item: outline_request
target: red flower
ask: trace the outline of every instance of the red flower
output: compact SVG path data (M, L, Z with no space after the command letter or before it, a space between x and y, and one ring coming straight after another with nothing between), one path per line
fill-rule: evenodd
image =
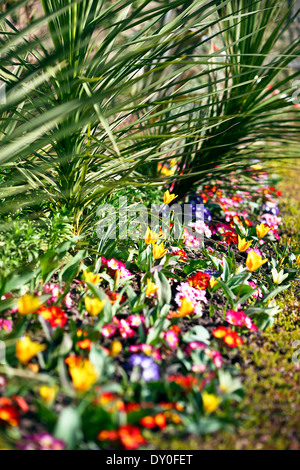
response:
M26 402L23 398L19 396L14 395L10 398L4 397L0 398L0 426L3 424L8 424L12 426L18 426L20 418L20 412L18 408L22 411L26 413L28 410L28 406ZM14 405L14 401L15 402L17 406Z
M188 257L185 251L180 249L173 251L172 255L176 256L174 255L180 256L180 260L183 261L187 261L188 259Z
M121 426L118 431L119 437L121 442L123 446L126 450L134 450L140 446L146 444L146 442L143 436L142 436L139 428L129 424L127 425Z
M236 347L239 345L243 344L242 338L235 332L230 329L223 326L222 326L212 331L213 336L219 339L221 339L222 338L225 343L230 347Z
M55 328L57 327L61 327L61 328L65 325L67 321L67 317L64 311L59 308L60 307L54 306L46 307L42 306L38 311L38 312L44 319L50 323L51 327Z
M238 242L238 238L237 234L231 231L226 231L222 236L222 241L224 241L228 244L230 245L232 243L236 243Z
M190 276L187 280L190 286L197 288L201 290L205 290L208 287L210 279L210 275L206 273L202 272L198 272L195 274Z

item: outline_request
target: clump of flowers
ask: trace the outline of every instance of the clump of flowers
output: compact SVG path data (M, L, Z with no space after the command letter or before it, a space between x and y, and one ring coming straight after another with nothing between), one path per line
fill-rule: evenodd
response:
M189 284L189 285L193 287L201 290L205 290L208 287L210 279L210 275L206 273L202 272L196 272L198 273L192 275L188 277L187 281Z
M236 347L243 344L242 338L234 331L229 328L224 327L223 325L212 331L213 336L219 339L223 339L223 340L230 348Z
M256 325L255 325L250 317L245 315L244 311L240 311L228 310L225 317L226 321L232 325L238 326L241 327L245 326L251 331L256 331L257 329Z
M62 328L67 322L67 317L64 311L59 308L59 307L55 306L51 306L47 307L43 306L38 310L38 314L40 314L44 319L45 320L50 323L51 327L55 328L58 327Z
M197 288L192 287L188 282L182 282L177 288L178 292L175 297L175 302L180 308L184 299L193 306L194 312L198 315L202 315L202 307L201 302L206 303L207 301L206 296L204 291Z
M125 263L124 263L113 258L109 259L102 257L101 261L103 266L106 266L108 270L108 274L112 276L112 278L115 274L118 270L120 274L120 278L127 278L131 276L132 275L128 269L126 267Z
M142 435L140 429L136 426L130 424L120 426L118 430L104 430L100 431L97 437L98 441L120 441L125 450L134 450L141 446L146 444L146 441Z
M47 304L50 305L56 302L60 294L64 292L64 288L59 288L59 285L54 283L49 283L51 284L47 284L43 285L42 289L43 293L49 294L50 292L51 296L47 301ZM68 292L64 298L63 301L66 307L69 309L72 307L73 303L70 292Z
M22 450L63 450L66 448L66 444L61 440L56 438L50 434L46 432L43 432L35 434L23 438L21 443L17 447Z

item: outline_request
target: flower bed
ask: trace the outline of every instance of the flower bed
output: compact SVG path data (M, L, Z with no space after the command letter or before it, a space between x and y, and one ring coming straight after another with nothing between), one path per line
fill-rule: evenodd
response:
M208 434L221 430L233 430L236 424L235 409L248 391L244 388L237 365L242 362L243 343L273 324L280 309L274 298L288 288L299 272L300 258L299 253L280 243L280 218L278 204L280 193L260 168L253 168L257 170L256 185L250 192L238 188L236 180L224 189L218 180L186 198L191 204L204 203L204 221L192 222L185 229L181 240L165 240L163 231L157 233L148 228L142 239L133 242L132 250L116 249L114 257L94 257L83 249L70 257L70 245L64 242L42 256L38 270L18 276L8 276L1 281L1 302L0 338L5 346L6 363L0 366L0 434L4 448L39 449L90 448L131 450L150 447L152 435L180 436ZM177 197L167 191L164 196L164 205L171 204Z

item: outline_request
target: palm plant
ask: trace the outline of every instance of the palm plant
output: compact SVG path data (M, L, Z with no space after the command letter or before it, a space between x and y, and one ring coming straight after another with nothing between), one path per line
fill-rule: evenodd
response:
M266 141L278 142L295 141L299 132L298 119L291 104L279 95L270 95L266 87L274 84L288 95L296 73L283 74L292 60L299 55L299 40L290 43L275 56L269 55L293 19L278 0L172 1L172 10L166 0L155 1L40 0L44 12L19 31L9 20L9 16L28 4L29 0L23 0L0 16L1 31L0 42L0 77L6 84L6 102L0 105L0 166L2 171L1 196L6 200L1 212L11 211L13 207L45 207L47 212L63 205L71 211L76 232L82 231L94 218L97 205L112 192L129 186L162 185L175 177L161 177L156 164L176 157L178 161L177 193L182 197L192 185L207 179L207 173L225 174L235 168L245 169L253 155L265 148ZM280 156L288 155L288 151L282 151L273 145L273 150L280 150ZM220 50L213 47L218 42Z

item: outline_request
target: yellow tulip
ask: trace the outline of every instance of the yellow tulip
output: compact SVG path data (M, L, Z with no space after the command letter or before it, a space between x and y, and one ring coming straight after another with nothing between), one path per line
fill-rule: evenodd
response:
M238 248L241 252L245 251L249 248L253 241L246 241L246 239L242 239L238 234Z
M99 315L103 309L106 302L105 298L103 301L102 299L102 301L97 298L95 298L93 299L87 296L85 298L85 305L86 309L90 315L95 316Z
M22 296L19 300L17 304L18 312L19 314L24 315L30 314L36 312L40 306L41 305L39 297L35 296L31 294L27 294Z
M16 346L16 356L19 361L23 364L25 364L28 362L40 352L45 350L47 346L36 342L32 342L29 337L30 336L26 336L17 341Z
M84 277L85 281L91 283L95 285L98 284L102 281L102 279L99 274L95 274L91 272L87 272L86 270L83 270Z
M209 282L211 290L217 283L218 285L218 280L211 278Z
M256 226L256 232L259 239L263 238L270 230L270 227L269 227L263 223L260 223L262 224Z
M116 340L113 340L110 346L110 355L114 357L118 355L119 355L122 350L122 343L120 341Z
M164 194L164 202L165 204L169 204L171 202L176 198L179 196L172 194L171 195L168 189Z
M181 316L186 316L194 312L194 305L184 297L182 300L181 305L178 311L178 314Z
M56 396L57 392L57 387L52 386L41 386L39 389L39 393L44 402L48 404L52 404Z
M65 361L69 366L69 372L71 376L74 387L77 391L83 392L88 391L97 380L98 379L98 375L93 364L86 358L82 358L78 356L77 357L69 356Z
M147 281L147 283L146 296L150 296L155 293L158 289L158 286L154 283L148 278Z
M254 250L251 250L248 254L246 261L246 265L249 271L253 272L254 271L258 269L269 260L265 259L263 260L261 255L257 254Z
M207 413L211 413L215 411L218 407L220 403L220 398L213 394L210 394L206 392L203 392L202 395L203 407L205 412Z
M155 259L159 259L163 257L166 254L167 250L168 249L164 249L164 244L163 241L160 245L156 244L153 245L153 256Z
M153 244L158 241L159 235L156 233L151 231L151 230L148 226L147 229L144 240L147 245L152 244Z

